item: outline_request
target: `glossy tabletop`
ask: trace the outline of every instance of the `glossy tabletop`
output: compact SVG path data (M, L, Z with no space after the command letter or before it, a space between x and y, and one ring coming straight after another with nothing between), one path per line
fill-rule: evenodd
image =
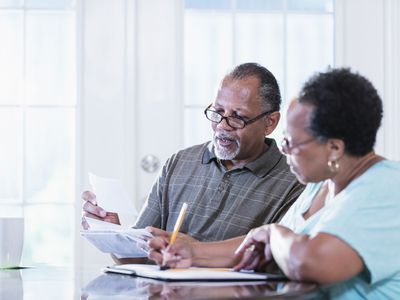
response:
M98 269L77 270L61 268L40 267L17 270L0 270L0 299L28 300L33 299L55 299L60 300L69 299L199 299L314 299L317 295L318 287L314 284L291 282L267 282L263 281L257 282L166 282L124 275L103 273Z

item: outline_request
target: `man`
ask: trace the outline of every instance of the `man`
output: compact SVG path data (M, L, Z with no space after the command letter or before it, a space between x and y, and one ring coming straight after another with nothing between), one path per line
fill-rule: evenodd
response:
M303 187L290 172L284 157L279 151L274 140L266 138L276 127L280 118L279 112L281 100L278 84L273 74L263 67L254 63L247 63L238 66L225 76L221 83L215 101L205 109L205 117L210 120L213 131L213 141L182 150L170 157L164 166L134 226L141 228L149 226L153 234L166 236L172 231L183 202L188 202L188 210L181 228L181 238L203 241L217 241L244 235L252 228L279 220L302 191ZM91 192L84 192L83 197L86 202L83 207L85 215L117 223L117 218L111 220L101 208L96 206L95 197Z

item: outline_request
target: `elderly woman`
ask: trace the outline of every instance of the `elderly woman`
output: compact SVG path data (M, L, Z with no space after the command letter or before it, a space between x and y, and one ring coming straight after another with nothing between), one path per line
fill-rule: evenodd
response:
M385 159L375 154L373 150L382 115L382 104L376 90L367 79L346 69L334 69L325 73L321 73L310 79L303 88L298 98L291 103L287 113L287 127L281 150L286 154L292 171L300 181L308 184L304 192L279 223L264 226L251 230L236 252L236 269L260 269L272 260L291 280L312 281L329 285L329 297L344 299L397 299L400 293L400 199L396 192L400 185L400 164ZM199 260L192 248L207 249L207 245L176 244L166 249L176 257L169 264L178 265L176 258L193 263ZM224 241L218 247L223 248Z

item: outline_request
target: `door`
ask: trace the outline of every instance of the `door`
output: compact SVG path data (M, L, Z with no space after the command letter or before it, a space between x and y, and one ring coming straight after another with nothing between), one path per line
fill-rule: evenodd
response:
M179 59L181 55L180 50L177 25L180 21L180 1L148 0L87 0L79 2L78 8L79 22L79 47L80 51L79 76L80 102L78 143L81 147L77 189L79 199L81 191L90 188L87 176L89 171L101 176L121 179L137 209L136 212L126 212L121 215L123 224L133 223L162 165L171 154L181 147L182 111L180 86L178 85L181 66ZM96 265L103 266L110 261L109 255L101 253L78 235L76 240L77 264ZM77 215L80 215L80 205L77 205Z

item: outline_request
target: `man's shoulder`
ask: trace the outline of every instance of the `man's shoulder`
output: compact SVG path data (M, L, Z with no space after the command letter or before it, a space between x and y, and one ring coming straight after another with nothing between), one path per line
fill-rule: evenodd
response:
M210 142L205 142L205 143L194 145L180 150L176 152L168 159L169 163L177 163L181 162L192 163L197 164L197 163L202 161L203 159L204 154L210 152L209 148Z
M279 150L274 139L266 138L266 142L269 146L266 152L253 163L252 164L253 171L260 177L269 179L274 178L278 180L282 179L286 181L297 181L296 176L291 172L285 156Z
M210 143L209 141L207 142L191 146L180 150L175 153L174 155L178 157L182 157L189 156L194 157L192 156L200 155L202 156L207 149L208 151L208 147Z
M299 182L295 174L291 172L290 167L287 163L285 158L278 162L276 166L272 172L278 177L280 181L293 183L294 186L298 186L304 188L304 185Z

